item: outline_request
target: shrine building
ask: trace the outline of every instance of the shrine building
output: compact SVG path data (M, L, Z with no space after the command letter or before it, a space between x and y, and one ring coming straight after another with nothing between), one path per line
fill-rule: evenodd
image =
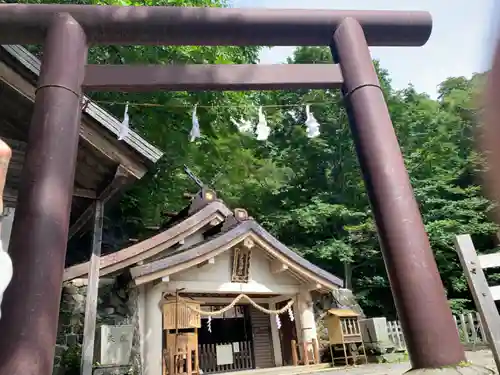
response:
M326 294L342 286L342 280L307 261L279 241L248 215L245 209L230 210L221 200L217 200L215 191L202 189L191 201L187 207L170 219L162 229L149 238L101 258L99 277L113 282L119 277L126 278L134 291L128 293L128 298L134 298L135 318L131 320L135 356L142 375L213 373L302 364L319 363L316 326L313 308L312 294ZM89 262L66 268L64 278L65 282L88 278Z

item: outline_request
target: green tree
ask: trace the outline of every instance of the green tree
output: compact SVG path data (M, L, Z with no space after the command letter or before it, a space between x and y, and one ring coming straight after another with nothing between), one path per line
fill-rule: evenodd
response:
M261 219L279 238L314 262L331 271L344 276L370 315L394 316L395 312L375 229L345 115L338 92L323 90L300 90L295 92L280 92L265 94L270 102L284 105L303 104L290 111L286 108L280 117L282 121L275 125L270 155L280 165L294 165L294 175L287 185L261 211ZM431 243L450 302L454 308L472 308L466 282L453 246L453 236L463 233L471 233L480 249L494 248L493 237L498 227L487 218L492 205L483 197L477 179L482 162L472 146L476 112L475 99L483 77L477 74L470 80L463 78L452 78L442 83L438 100L431 99L428 95L417 93L412 86L400 91L391 88L389 74L375 62L384 92ZM330 63L331 59L327 48L307 47L298 49L288 63ZM321 138L311 140L305 137L303 103L323 103L310 106L321 126Z
M244 207L275 235L293 249L325 269L344 277L369 315L396 316L376 232L341 97L337 90L314 90L302 89L297 91L250 92L158 92L149 94L91 93L91 97L119 117L123 116L124 104L130 102L131 127L165 152L165 156L144 179L135 186L108 215L106 232L109 246L115 249L124 245L128 238L147 235L146 227L160 223L163 211L176 211L185 205L183 193L197 189L182 171L185 163L204 181L211 184L229 205ZM478 179L482 166L481 158L474 150L473 138L477 112L476 96L484 79L483 75L449 78L441 84L437 101L417 91L411 85L401 91L392 88L389 74L375 61L376 67L435 256L452 307L457 310L473 308L467 286L453 246L454 235L464 233L472 234L478 248L487 251L495 247L494 236L498 228L487 217L493 205L483 197ZM153 64L226 64L257 63L259 47L98 46L91 49L89 59L91 63L108 64L148 63ZM72 0L65 3L97 4L198 6L224 7L229 5L223 0L151 0L147 1L117 0ZM230 119L248 118L256 123L257 107L263 105L272 133L268 141L260 142L249 136L238 132ZM287 63L331 63L330 51L326 48L300 47ZM307 139L305 128L305 106L308 102L321 127L321 137ZM191 144L187 138L191 127L191 111L197 103L202 137ZM40 54L40 47L31 46L33 52ZM24 2L52 3L57 1L29 1Z

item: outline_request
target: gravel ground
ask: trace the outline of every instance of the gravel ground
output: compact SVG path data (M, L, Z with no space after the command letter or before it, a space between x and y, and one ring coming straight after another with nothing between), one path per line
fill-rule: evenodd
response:
M354 375L400 375L409 370L410 366L409 362L404 362L400 363L372 364L356 366L356 367L338 369L336 370L322 371L317 374L326 375L339 375L343 374ZM482 351L467 352L467 359L474 364L487 367L496 370L496 368L492 354L489 350L480 350Z

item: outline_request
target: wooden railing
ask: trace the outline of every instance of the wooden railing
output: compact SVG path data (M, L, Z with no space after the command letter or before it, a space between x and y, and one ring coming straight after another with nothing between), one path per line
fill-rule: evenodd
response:
M318 343L316 339L312 339L311 341L299 343L295 340L291 340L292 358L292 363L294 366L301 365L320 364L319 347Z
M217 353L216 344L203 344L199 345L199 365L201 370L205 373L225 372L232 371L250 369L254 369L252 345L250 341L242 341L244 342L230 343L225 344L233 346L233 364L217 365Z

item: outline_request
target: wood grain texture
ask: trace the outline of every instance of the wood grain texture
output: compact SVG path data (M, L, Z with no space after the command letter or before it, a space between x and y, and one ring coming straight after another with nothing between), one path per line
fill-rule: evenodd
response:
M268 315L252 306L249 307L252 330L255 364L255 368L270 368L275 366L273 345L272 341L270 320ZM263 304L262 307L267 308L268 304Z
M89 265L89 280L86 298L84 325L84 331L81 358L81 375L92 375L94 352L95 335L96 329L97 310L99 281L99 266L101 254L103 226L104 206L103 201L95 201L95 209L93 233L92 246L92 253Z

